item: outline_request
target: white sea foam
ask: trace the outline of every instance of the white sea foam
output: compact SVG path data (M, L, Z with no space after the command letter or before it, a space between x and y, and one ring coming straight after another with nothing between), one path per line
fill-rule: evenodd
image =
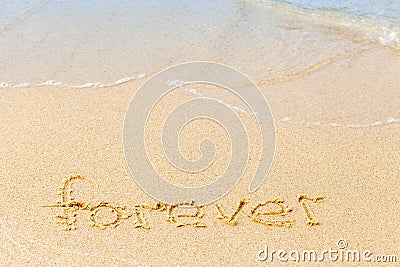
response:
M77 88L84 88L97 87L102 86L102 84L97 82L98 83L87 83L79 85L74 85L68 87Z
M25 82L12 86L15 88L24 88L32 86L31 85L31 84L27 82Z
M360 128L364 128L385 125L393 123L400 123L400 118L395 118L391 117L382 121L377 121L370 123L359 124L355 123L347 123L330 122L324 123L320 121L313 121L309 122L299 121L295 120L292 116L286 116L281 119L278 119L278 121L289 123L299 124L306 125L314 126L329 127L337 127ZM221 100L215 100L223 104L224 104L232 109L240 112L246 114L258 115L259 113L257 111L250 113L246 110L237 106L226 103ZM201 96L201 93L197 90L193 91L191 88L186 90L192 93Z
M385 124L381 121L377 121L373 123L372 122L371 126L377 126Z
M9 83L5 82L0 82L0 88L10 88L8 87L16 88L39 87L56 86L60 86L70 88L78 88L105 87L109 87L122 84L133 80L138 80L143 78L147 76L144 74L139 74L136 79L129 77L122 78L110 83L94 82L87 82L82 84L78 84L74 85L51 79L44 82L38 83L37 84L28 82L24 82L13 85Z
M118 85L132 80L134 78L130 77L125 77L127 78L123 78L118 80L113 83L109 84L110 85Z
M354 39L357 40L361 37L367 41L376 42L396 49L400 49L400 19L398 15L400 11L399 5L394 1L387 0L381 1L370 0L356 1L346 1L348 0L335 1L273 0L247 0L278 11L325 26L336 30L339 29L349 36L354 35ZM382 14L376 13L376 9L384 10Z
M60 86L68 88L97 88L109 87L122 84L134 80L138 80L147 76L144 74L139 74L136 79L129 77L122 78L110 83L105 84L100 82L89 82L78 85L73 85L54 80L50 80L40 83L35 84L27 82L23 82L18 84L13 85L9 83L5 82L0 82L0 88L24 88L31 87ZM378 126L391 124L396 123L400 123L400 118L390 117L386 119L363 124L351 123L346 124L334 122L330 122L324 123L320 121L313 121L309 122L299 121L290 116L286 116L281 119L278 119L278 121L290 123L300 124L314 126L340 127L361 128ZM245 114L249 114L248 111L240 107L226 103L221 100L216 100L226 105L232 109ZM171 86L180 86L184 84L184 81L180 80L170 80L166 83ZM201 96L201 92L199 90L192 88L184 89L193 94ZM253 115L257 115L258 113L254 111ZM396 112L400 113L400 109Z
M398 32L396 32L392 31L385 27L383 27L383 32L382 36L379 37L379 41L382 45L387 46L392 46L396 48L400 48L400 39L398 36Z
M63 83L53 80L49 80L47 81L46 81L42 83L37 84L37 86L41 87L44 86L57 86L62 84Z
M0 88L6 88L12 86L8 83L4 82L0 82Z

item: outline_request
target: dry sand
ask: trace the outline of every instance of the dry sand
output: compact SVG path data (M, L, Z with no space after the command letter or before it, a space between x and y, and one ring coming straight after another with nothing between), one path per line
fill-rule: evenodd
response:
M350 249L369 250L375 255L388 254L400 256L399 205L400 141L399 136L400 124L396 123L372 127L336 127L307 125L276 120L277 146L275 160L266 182L254 195L247 192L256 157L251 157L248 171L239 185L219 202L229 215L233 212L242 198L248 198L248 203L238 215L237 226L231 226L218 218L216 205L204 206L204 217L199 220L207 227L179 226L172 222L167 222L167 211L142 211L150 229L135 228L134 206L143 203L154 205L155 201L142 192L130 176L124 160L122 137L123 119L131 97L144 80L138 80L109 88L88 88L78 89L57 87L3 88L0 94L0 189L0 259L1 265L136 265L157 266L164 265L201 266L242 265L249 266L266 265L256 259L259 249L311 250L337 249L337 240L346 239ZM261 87L275 115L280 118L301 104L282 102L285 94L308 94L311 82L316 81L327 92L332 92L336 86L347 86L348 91L356 93L361 83L379 90L373 91L390 105L400 104L398 94L399 78L392 69L399 65L398 57L383 56L390 52L366 51L339 68L333 63L306 75L283 83ZM64 231L55 216L64 210L59 207L42 207L62 200L56 191L70 175L81 175L87 179L75 181L72 194L78 202L87 202L92 205L104 201L114 205L126 206L126 211L134 214L115 228L107 227L103 230L90 226L90 210L77 210L76 230ZM287 216L271 217L278 220L294 220L292 227L268 226L256 223L246 215L259 203L281 197L292 210ZM322 202L309 204L320 225L308 226L306 214L297 198L300 193L311 197L328 196ZM313 109L331 105L330 97L315 100L316 105L299 114L313 114ZM385 60L390 67L381 79L373 79L367 69L379 71ZM201 136L189 130L183 138L183 148L189 150L191 142ZM107 222L113 219L107 209L99 210L96 221ZM334 265L329 261L322 263L296 263L300 266L321 266ZM248 115L241 114L242 119L249 122L249 134L256 133ZM202 184L213 179L212 174L197 177ZM224 139L222 132L214 131L216 143ZM161 170L170 170L164 161L157 161ZM376 114L366 114L365 121L377 119ZM216 175L221 172L222 165L211 170ZM175 183L186 183L178 176L173 176ZM376 52L383 55L378 64ZM151 132L157 132L156 122ZM221 161L226 160L227 155L221 155ZM348 263L335 263L339 265L352 265ZM353 108L349 102L344 107ZM274 260L273 265L283 264ZM186 99L183 92L180 97Z

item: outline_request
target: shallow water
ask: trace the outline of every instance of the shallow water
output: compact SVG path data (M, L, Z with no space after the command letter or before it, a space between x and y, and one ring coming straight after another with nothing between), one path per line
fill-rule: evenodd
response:
M380 1L364 0L355 2L351 1L280 1L258 0L180 1L176 0L160 1L98 1L94 4L84 1L71 1L52 0L48 1L1 1L0 22L0 87L22 87L60 85L68 87L107 87L137 79L143 79L169 66L188 61L203 60L214 61L230 65L249 75L257 83L263 87L303 76L322 66L330 64L341 58L350 58L360 51L377 45L396 49L400 47L398 34L400 5L393 1ZM370 125L378 120L397 119L391 117L385 118L387 112L380 117L376 115L363 124L355 117L344 125ZM318 118L303 116L302 124L318 122ZM287 121L296 121L288 114L277 119ZM318 103L318 99L310 95L309 102ZM334 126L337 122L328 120L326 124ZM288 98L295 97L289 93Z
M342 12L356 16L365 17L373 19L377 21L386 22L391 22L398 25L400 21L400 5L398 1L394 0L360 0L356 1L342 0L338 0L334 1L330 0L289 0L285 1L283 0L280 2L285 2L305 8L312 10L324 10L336 12ZM276 0L277 2L280 0Z
M371 42L376 42L384 46L388 46L396 49L400 49L400 5L397 1L389 0L376 1L372 0L351 1L343 0L336 1L322 0L315 1L299 0L286 1L284 0L250 0L250 2L274 8L288 14L295 16L300 16L320 25L329 27L350 35L348 37Z
M16 85L24 82L37 83L54 80L69 84L94 83L98 82L107 83L126 77L136 77L142 74L149 75L169 65L187 61L200 60L211 60L231 64L257 79L265 76L276 78L300 71L319 61L341 53L345 53L356 47L351 40L345 40L340 36L322 29L318 25L266 8L244 1L156 1L98 1L95 5L85 2L48 1L37 10L0 33L1 81ZM35 5L27 1L21 8L10 8L10 14L15 9L15 17Z

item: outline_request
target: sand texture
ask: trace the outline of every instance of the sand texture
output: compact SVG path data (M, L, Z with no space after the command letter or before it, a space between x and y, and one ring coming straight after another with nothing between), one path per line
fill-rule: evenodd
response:
M50 86L23 88L2 88L0 94L0 265L42 265L195 266L261 266L266 264L257 260L257 253L267 245L269 249L306 250L338 249L337 240L345 239L350 249L369 250L375 255L400 255L399 205L400 201L399 179L400 175L400 123L393 123L364 127L348 127L354 122L347 117L330 118L335 106L347 114L364 110L360 124L366 124L392 117L400 106L398 72L400 65L399 58L384 49L363 51L352 58L346 58L316 69L307 74L276 84L261 84L261 89L270 104L276 120L276 153L273 165L265 183L252 195L247 190L257 162L257 129L249 113L236 111L247 125L252 144L248 169L237 187L216 203L202 207L187 203L192 209L184 210L182 204L164 205L147 196L134 182L126 166L123 152L122 131L125 112L135 91L146 79L141 79L106 88L67 88L60 86ZM193 183L199 185L213 181L222 172L229 157L226 135L215 125L199 122L199 132L195 127L182 132L182 149L188 158L198 157L192 147L206 134L212 134L218 153L216 165L206 172L193 177ZM177 102L197 96L183 90L161 105L150 120L147 140L152 162L160 173L169 174L168 179L179 184L189 184L190 179L175 172L162 156L158 140L161 114ZM289 263L296 266L359 265L360 263ZM323 121L320 126L303 122ZM387 114L376 112L380 105ZM285 264L274 260L273 265ZM317 113L325 108L327 114ZM331 126L332 121L341 125ZM362 95L370 101L361 100Z

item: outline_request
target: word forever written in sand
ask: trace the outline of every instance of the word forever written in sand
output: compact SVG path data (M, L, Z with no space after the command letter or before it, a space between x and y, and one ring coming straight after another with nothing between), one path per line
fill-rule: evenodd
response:
M114 205L104 201L94 204L74 200L72 193L72 185L75 180L83 180L83 176L71 176L63 181L63 186L59 189L58 193L61 197L61 201L42 207L57 207L63 209L63 213L55 215L60 224L64 224L64 230L68 231L76 229L76 224L78 211L89 211L90 226L95 226L101 229L114 228L121 224L132 217L134 227L148 230L150 227L143 212L147 211L166 212L166 221L174 224L178 227L189 226L200 228L208 226L202 220L204 216L204 207L196 204L194 201L190 201L173 204L168 204L161 202L157 202L152 205L144 204L136 204L129 212L124 206ZM287 217L292 210L292 208L284 203L284 199L276 198L267 201L261 202L250 209L247 215L252 221L266 226L289 227L295 224L295 220L287 219ZM218 214L218 218L227 225L236 226L243 210L248 204L248 198L242 198L232 212L228 214L221 204L215 204ZM305 212L307 225L314 226L319 224L308 202L318 203L324 200L325 196L310 197L304 194L300 194L296 199ZM99 218L99 212L110 212L112 216L105 221ZM276 207L271 210L271 206ZM277 217L281 219L272 219Z

